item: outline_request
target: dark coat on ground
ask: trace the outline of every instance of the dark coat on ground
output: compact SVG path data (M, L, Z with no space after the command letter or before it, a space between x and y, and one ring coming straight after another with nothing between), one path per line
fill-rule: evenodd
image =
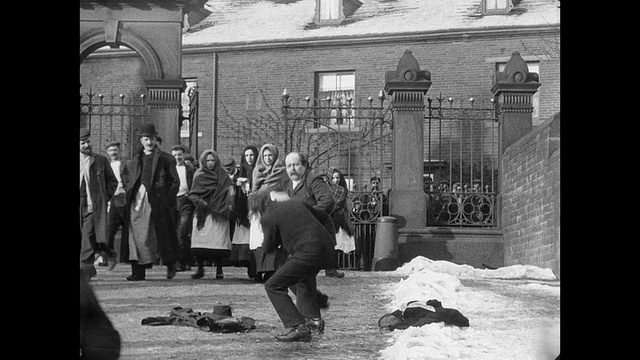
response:
M151 209L151 221L154 226L161 258L164 263L176 261L180 254L176 223L176 198L180 183L179 176L176 169L176 163L174 157L156 147L153 152L152 167L152 187L146 190ZM125 208L125 225L122 230L122 244L120 254L120 261L129 263L129 228L131 204L135 201L135 197L142 183L142 165L143 148L134 155L128 166L128 182L126 190L127 202Z
M311 207L300 199L294 200L279 202L270 202L262 215L261 222L264 235L263 247L266 252L273 251L280 245L286 250L289 256L303 260L315 265L319 268L326 268L328 260L333 254L335 243L335 235L329 231L325 225L330 219L328 215Z
M90 160L89 177L89 192L91 197L93 209L93 220L95 231L96 243L107 243L108 235L108 214L107 209L108 203L114 194L118 184L118 181L114 174L109 161L105 156L93 153ZM82 229L82 211L80 208L80 226ZM81 202L80 206L82 206L82 194L81 195Z
M381 329L390 330L398 329L403 330L412 326L417 327L436 322L443 322L447 325L453 325L461 327L469 327L469 320L462 314L458 310L449 308L443 308L441 302L436 299L432 299L426 302L426 305L434 308L435 312L427 309L421 306L411 306L412 303L421 303L418 301L410 301L407 307L404 311L398 310L387 314L378 320L378 324Z

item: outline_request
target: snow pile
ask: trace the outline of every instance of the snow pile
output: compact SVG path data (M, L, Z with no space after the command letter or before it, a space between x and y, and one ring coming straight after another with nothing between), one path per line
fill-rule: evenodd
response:
M457 327L445 326L444 323L432 323L418 327L410 327L403 331L394 330L395 340L395 344L381 351L382 359L461 359L464 355L464 349L461 350L457 345L462 333L466 331Z
M422 256L418 256L394 271L398 275L408 275L425 270L448 274L463 279L524 279L547 280L557 280L557 278L551 269L528 265L515 265L494 269L478 269L468 265L459 265L447 261L439 260L435 261Z
M443 307L456 309L469 319L470 327L447 326L443 323L434 323L391 332L388 347L379 352L383 360L397 360L470 359L475 360L518 359L523 360L554 359L559 353L560 320L558 315L543 315L539 314L554 314L553 309L549 310L556 300L559 308L560 289L559 283L539 284L534 281L558 281L550 269L518 265L491 270L474 268L468 265L459 265L444 261L435 261L422 257L417 257L396 270L396 274L407 276L389 288L385 293L391 300L387 307L389 312L405 308L406 303L414 300L423 301L434 299L441 301ZM489 279L491 285L486 287L471 284L464 286L459 279ZM533 283L512 282L513 278ZM506 290L503 294L495 289Z
M401 279L398 284L388 291L386 295L390 295L393 300L388 306L390 311L403 308L403 305L413 300L426 301L433 299L437 299L443 303L448 305L442 305L445 307L450 307L457 302L455 293L463 287L459 279L456 277L446 273L439 273L426 269L422 269L421 271L413 273L406 279Z

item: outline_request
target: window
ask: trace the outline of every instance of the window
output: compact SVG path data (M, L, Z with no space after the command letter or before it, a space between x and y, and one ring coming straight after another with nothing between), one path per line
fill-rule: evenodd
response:
M513 7L511 0L483 0L483 12L486 14L501 14L508 13Z
M343 19L342 4L342 0L316 0L316 24L339 24Z
M534 126L539 123L539 105L540 91L538 91L533 95L532 100L533 109L532 116L532 121ZM539 61L526 61L528 68L529 73L536 73L540 76L539 65ZM496 70L502 72L506 66L506 62L496 62Z
M182 94L181 102L182 110L182 116L186 119L184 119L180 128L180 138L189 138L190 122L189 117L191 109L191 99L190 95L196 90L197 86L197 79L185 79L186 86L185 90Z
M342 71L340 72L329 72L317 73L316 80L316 94L322 106L328 105L326 99L330 98L332 108L328 125L354 125L351 118L353 110L345 109L349 104L348 99L354 99L355 95L355 72L351 71Z

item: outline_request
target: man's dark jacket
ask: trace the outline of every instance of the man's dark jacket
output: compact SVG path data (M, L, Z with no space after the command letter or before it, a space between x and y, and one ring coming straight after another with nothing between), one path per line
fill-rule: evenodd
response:
M179 176L175 167L176 163L174 157L156 147L153 152L152 165L152 186L146 190L151 209L151 223L155 228L155 232L162 261L167 263L176 261L180 253L175 220L176 208L176 198L180 183ZM142 183L142 165L143 147L134 156L128 166L128 182L126 190L127 203L125 207L125 225L122 230L122 243L120 255L120 261L129 263L129 227L131 206Z
M277 186L274 190L279 191L284 191L289 195L291 199L301 199L315 209L326 212L327 214L331 212L335 203L332 194L331 189L321 176L315 175L312 171L308 170L302 176L300 181L295 188L293 188L292 180L289 178Z
M114 174L109 161L105 156L93 153L91 155L89 173L89 192L91 197L93 210L93 220L95 231L96 243L107 243L108 233L108 217L107 206L117 187L118 181ZM83 198L86 198L85 194L81 189L80 194L81 201L79 206L82 206ZM82 227L82 212L80 209L80 227Z
M280 245L286 250L290 257L301 259L320 268L324 268L328 265L327 260L331 258L335 244L335 237L323 224L327 223L328 214L313 208L299 199L280 202L270 202L262 215L261 222L264 235L263 247L266 252L273 251Z

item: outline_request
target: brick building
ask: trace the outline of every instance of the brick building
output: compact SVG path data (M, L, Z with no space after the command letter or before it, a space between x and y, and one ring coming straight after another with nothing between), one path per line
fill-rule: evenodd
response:
M410 50L423 68L430 72L432 84L426 96L485 101L493 97L491 90L496 70L500 72L514 51L518 51L529 66L529 70L539 74L540 86L533 100L533 126L538 127L560 111L560 2L554 0L211 0L203 4L202 10L185 19L182 40L182 76L186 83L185 95L194 84L198 90L197 150L215 147L222 157L233 156L239 161L242 148L247 144L260 145L273 137L280 128L268 130L262 127L279 122L284 88L293 97L322 98L341 94L355 99L376 98L385 85L385 72L394 69L405 50ZM125 48L97 50L85 59L80 67L81 92L125 94L134 98L145 91L145 64L139 55ZM384 188L390 186L382 171ZM184 112L188 111L188 100L184 99Z

